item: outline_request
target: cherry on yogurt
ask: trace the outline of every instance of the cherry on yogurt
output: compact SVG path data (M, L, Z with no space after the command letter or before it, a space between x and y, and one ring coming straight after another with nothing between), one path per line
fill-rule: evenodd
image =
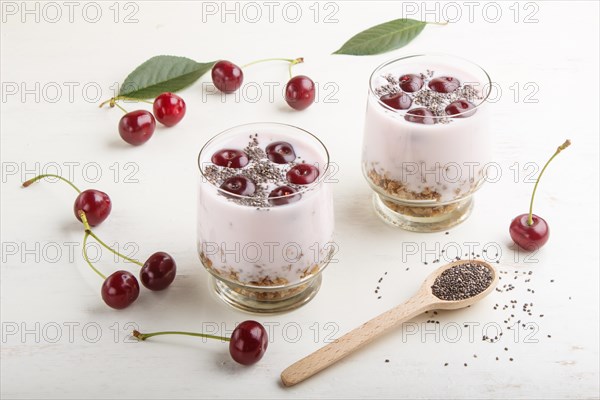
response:
M389 94L384 95L380 97L380 101L394 109L400 110L404 110L409 109L412 104L412 100L406 93L400 92L399 93Z
M269 144L266 148L266 153L269 160L275 163L280 164L285 164L293 161L297 158L293 147L290 143L282 141L277 141Z
M318 168L310 164L305 163L301 163L293 167L287 172L286 177L288 181L294 184L302 185L306 185L314 182L318 178L319 174Z
M404 74L399 79L399 84L401 89L405 92L413 93L421 89L423 85L423 79L419 75L413 74Z
M466 100L462 99L453 102L446 106L445 111L447 115L452 116L456 118L464 118L472 116L477 110L476 110L474 105Z
M404 117L406 121L415 123L426 124L432 124L436 123L433 112L426 108L420 107L422 108L415 108L408 111L407 112Z
M277 206L282 205L289 204L300 200L301 196L295 189L285 185L277 188L270 192L268 200L270 204Z
M428 85L430 89L436 92L441 93L452 93L460 87L460 81L454 77L446 76L435 78L430 81Z
M249 196L255 193L256 187L253 181L246 177L242 175L236 175L225 180L220 187L223 190L229 193L241 196Z
M249 163L249 159L247 154L243 151L235 149L222 149L213 154L211 158L212 163L219 166L230 168L242 168Z

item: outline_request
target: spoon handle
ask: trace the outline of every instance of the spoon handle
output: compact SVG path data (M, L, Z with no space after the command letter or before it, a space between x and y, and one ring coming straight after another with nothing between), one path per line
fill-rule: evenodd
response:
M286 386L291 386L301 382L326 368L355 351L375 338L392 328L430 309L432 305L429 297L418 294L404 303L381 314L349 332L340 338L330 343L293 364L283 371L281 375L282 383Z

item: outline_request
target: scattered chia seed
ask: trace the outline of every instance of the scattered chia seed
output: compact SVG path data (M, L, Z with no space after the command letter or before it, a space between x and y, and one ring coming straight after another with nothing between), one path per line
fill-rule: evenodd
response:
M464 262L466 263L454 266L446 270L436 278L431 288L434 295L442 300L453 301L466 299L475 296L488 288L493 279L491 271L484 266L475 262Z
M391 361L389 359L385 359L385 363L389 363Z
M448 366L450 364L446 363L445 362L444 366Z

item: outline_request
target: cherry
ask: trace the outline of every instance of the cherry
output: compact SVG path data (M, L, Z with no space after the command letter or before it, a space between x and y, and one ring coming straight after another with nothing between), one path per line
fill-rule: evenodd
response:
M462 99L463 100L458 100L453 102L448 105L445 109L446 114L455 118L464 118L472 116L477 111L472 103L466 100Z
M141 145L151 138L155 130L156 124L154 116L149 112L145 110L137 110L125 114L121 119L119 123L119 133L123 140L132 145Z
M308 77L303 75L299 75L291 78L287 83L285 91L285 99L289 106L297 110L303 110L310 106L315 101L315 83Z
M402 92L391 94L387 94L380 97L380 101L394 109L401 110L409 109L412 104L412 99L406 94Z
M154 115L159 122L168 127L174 126L181 121L186 112L186 105L183 99L174 93L167 92L161 94L154 100L153 107Z
M298 192L289 186L284 185L276 188L270 192L268 200L270 204L277 206L292 203L300 200L301 196L300 194L293 194Z
M248 320L239 324L234 330L230 338L201 333L180 331L165 331L149 333L142 333L136 330L133 331L132 336L143 342L151 337L163 335L181 335L199 337L229 342L229 351L232 358L237 362L243 365L250 365L259 361L264 355L268 346L268 335L266 329L258 322L252 320Z
M309 184L313 182L318 178L319 174L318 168L310 164L302 163L296 165L289 170L286 175L287 180L293 184L304 185Z
M415 92L421 89L423 85L423 79L419 75L413 74L405 74L399 78L399 83L402 90L410 93Z
M406 121L415 123L428 124L432 124L436 123L433 112L426 108L415 108L408 111L407 112L404 117Z
M229 61L222 60L214 64L211 72L213 84L221 91L225 93L232 93L239 89L243 82L243 73L241 68Z
M256 188L254 182L248 178L242 175L236 175L225 180L220 187L223 190L230 193L241 196L249 196L255 193Z
M77 197L74 203L74 211L76 218L80 221L82 221L79 211L85 212L88 222L90 226L96 226L103 222L109 215L112 207L110 198L107 194L101 191L93 189L89 189L81 192Z
M565 149L571 144L570 140L566 140L555 152L546 163L542 169L535 183L530 202L529 214L522 214L514 218L511 222L509 229L510 236L517 245L526 250L532 251L541 248L547 241L549 237L549 227L546 221L533 213L533 203L538 185L541 177L549 164L561 151Z
M521 214L512 220L509 230L511 237L515 243L525 250L532 251L541 248L547 241L549 237L549 227L546 221L542 218L532 213L532 219L533 223L530 225L528 224L529 214Z
M144 264L140 272L140 279L143 285L147 288L154 291L159 291L168 287L173 281L176 275L176 264L173 258L168 254L164 252L156 252L149 257Z
M268 347L268 336L264 327L256 321L249 320L241 323L234 329L229 344L229 351L232 358L237 362L243 365L250 365L256 363L262 358Z
M129 306L138 298L140 289L138 281L130 272L121 270L115 272L108 277L107 277L102 286L101 292L104 302L109 306L115 309L123 309Z
M293 161L297 158L293 147L290 143L281 141L269 143L266 148L266 153L269 160L275 163L280 164L285 164Z
M460 84L459 80L453 77L445 76L435 78L430 81L428 85L430 89L436 92L441 93L450 93L454 91L459 88Z
M249 158L247 154L243 151L234 149L223 149L214 153L211 159L212 163L219 166L230 168L242 168L249 163Z

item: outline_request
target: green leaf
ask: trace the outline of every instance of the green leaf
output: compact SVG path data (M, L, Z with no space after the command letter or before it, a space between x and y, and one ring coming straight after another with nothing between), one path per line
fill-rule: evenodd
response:
M192 84L204 74L211 69L215 62L199 63L188 58L175 56L159 55L151 58L139 66L127 76L120 89L119 96L138 99L148 99L153 98L164 92L176 92Z
M414 39L424 28L427 22L410 19L397 19L370 28L357 34L350 39L338 50L332 54L361 55L371 55L383 53L403 47Z

